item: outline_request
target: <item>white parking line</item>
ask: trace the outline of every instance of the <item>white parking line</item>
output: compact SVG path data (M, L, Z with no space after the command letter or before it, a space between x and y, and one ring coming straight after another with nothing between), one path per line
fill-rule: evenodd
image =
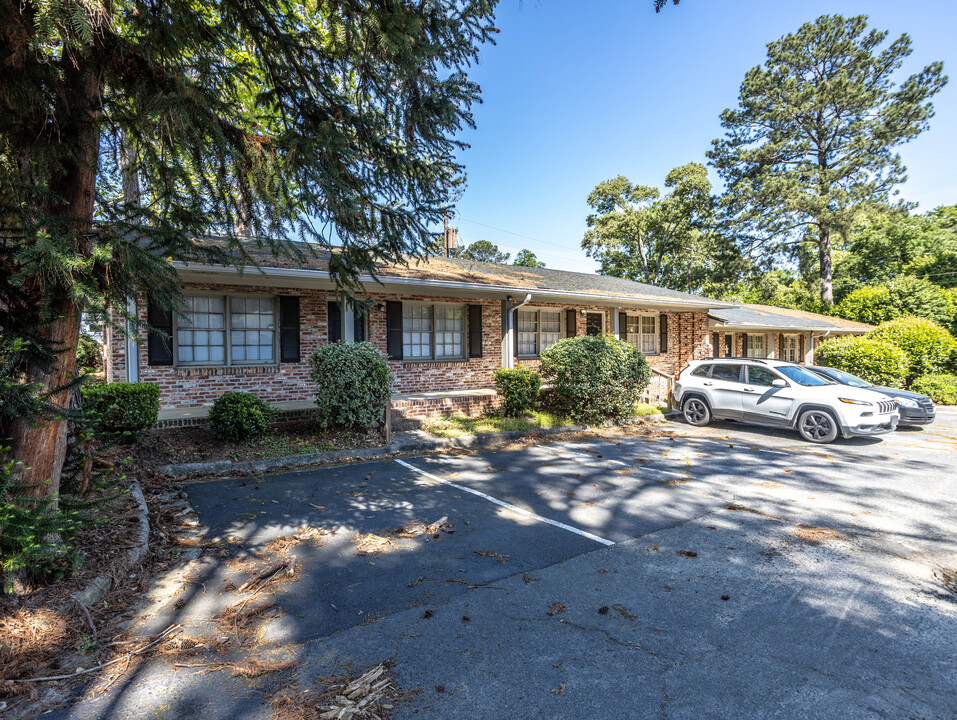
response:
M400 459L396 459L395 462L417 473L436 481L480 497L490 502L518 513L608 546L614 545L614 542L575 527L544 517L520 507L516 506L474 489L451 482L412 465Z

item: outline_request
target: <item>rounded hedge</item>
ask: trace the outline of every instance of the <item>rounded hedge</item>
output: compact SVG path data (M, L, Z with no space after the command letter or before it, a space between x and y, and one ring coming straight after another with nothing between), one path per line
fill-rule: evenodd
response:
M160 386L154 383L142 382L137 383L117 382L115 383L101 383L85 386L81 389L83 410L98 428L113 432L122 432L137 433L156 425L159 409Z
M518 416L526 414L534 405L539 395L541 382L539 374L528 368L520 367L512 369L501 369L495 372L494 377L497 393L502 397L504 414L508 416Z
M853 321L875 325L897 318L901 313L894 305L893 297L887 287L881 286L865 286L851 292L833 308L833 315Z
M650 380L650 368L644 355L632 345L608 335L569 338L562 340L541 354L540 372L543 379L552 386L554 396L560 409L575 421L593 423L629 417L638 402L640 392L646 388Z
M957 375L945 374L930 374L917 378L912 384L911 389L915 392L921 393L930 397L938 404L945 405L957 405Z
M317 385L316 402L318 409L316 420L321 427L342 427L364 430L372 428L382 419L391 397L391 384L393 376L383 353L368 342L352 343L334 343L321 346L310 356L311 378Z
M945 372L952 366L957 355L957 340L944 328L928 320L915 317L903 317L882 324L866 336L872 339L887 341L907 352L909 363L906 378L908 383L923 375Z
M239 441L264 434L268 429L269 423L277 416L277 411L261 398L246 392L226 392L214 402L209 414L209 423L216 436L224 440Z
M892 343L863 336L845 336L826 340L815 351L815 364L830 367L856 375L874 384L898 388L903 387L909 365L908 354Z

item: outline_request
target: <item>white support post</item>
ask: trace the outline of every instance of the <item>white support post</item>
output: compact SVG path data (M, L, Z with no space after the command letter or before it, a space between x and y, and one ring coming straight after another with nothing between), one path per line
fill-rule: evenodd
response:
M355 342L355 313L353 307L343 299L342 308L342 333L343 341L347 343L351 343Z

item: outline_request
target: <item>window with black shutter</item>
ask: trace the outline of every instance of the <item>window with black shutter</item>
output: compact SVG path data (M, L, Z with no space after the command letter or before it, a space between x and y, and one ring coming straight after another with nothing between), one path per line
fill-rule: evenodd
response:
M339 303L335 301L331 301L327 303L327 320L328 342L333 343L339 342L343 340L343 334L342 311Z
M479 358L483 357L483 338L482 315L482 305L468 305L468 340L469 344L468 353L469 358Z
M667 314L661 313L659 319L659 353L664 353L668 352L669 318Z
M147 322L150 327L148 334L148 365L153 366L169 366L173 365L172 341L173 325L172 311L162 307L154 301L150 300L147 307Z
M600 313L586 313L586 335L601 335L604 329L604 316Z
M397 360L403 360L403 303L395 301L387 301L386 306L387 353L390 359Z
M283 296L279 298L280 320L280 363L300 363L300 299L296 296Z

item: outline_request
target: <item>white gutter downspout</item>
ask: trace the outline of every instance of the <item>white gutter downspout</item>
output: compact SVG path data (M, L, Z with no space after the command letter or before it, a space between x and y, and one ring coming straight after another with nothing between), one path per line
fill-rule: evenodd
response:
M503 327L504 325L503 350L502 367L505 369L510 369L514 367L515 348L514 345L514 311L530 303L532 299L532 293L527 293L523 301L516 305L512 305L512 295L507 296L506 300L503 304L503 308L505 313Z
M126 359L127 381L133 383L139 382L138 349L135 333L135 328L132 322L127 321L126 346ZM137 313L137 308L135 299L130 299L127 303L127 311L130 315L135 317Z
M824 339L833 331L829 329L823 335L819 335L815 336L812 332L810 338L810 347L808 350L808 354L810 354L813 360L814 355L815 343L815 338ZM806 353L804 360L805 364L808 364L807 357Z

